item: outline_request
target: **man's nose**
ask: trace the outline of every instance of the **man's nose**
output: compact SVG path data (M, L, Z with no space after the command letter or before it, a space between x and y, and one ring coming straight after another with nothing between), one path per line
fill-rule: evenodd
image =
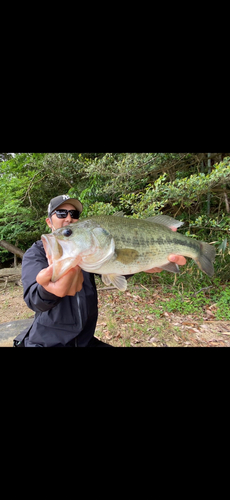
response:
M69 213L68 214L66 218L65 217L65 222L71 223L72 221L72 219Z

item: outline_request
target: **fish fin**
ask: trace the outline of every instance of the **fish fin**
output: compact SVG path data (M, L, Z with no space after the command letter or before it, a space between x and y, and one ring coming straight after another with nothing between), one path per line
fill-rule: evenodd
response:
M174 228L174 230L183 225L184 223L169 216L162 215L158 215L156 216L147 218L148 221L151 222L163 225L173 230Z
M170 262L162 266L159 267L162 269L170 272L179 273L180 271L179 266L176 264L172 262Z
M109 284L110 286L111 281L109 277L109 275L101 275L101 278L104 284L108 286Z
M102 275L102 281L103 281L105 285L109 285L111 283L117 288L121 291L125 291L127 288L127 282L125 277L120 275L113 274L109 274L107 275Z
M213 264L215 257L216 252L214 247L209 244L205 242L200 242L201 247L201 251L199 255L195 260L199 268L209 276L212 277L214 274L214 269Z
M116 249L116 260L124 264L129 264L135 261L138 256L139 256L139 252L138 251L134 249L125 248L123 249Z
M118 211L120 212L116 212L112 215L115 216L123 217L124 216L124 212L122 211Z

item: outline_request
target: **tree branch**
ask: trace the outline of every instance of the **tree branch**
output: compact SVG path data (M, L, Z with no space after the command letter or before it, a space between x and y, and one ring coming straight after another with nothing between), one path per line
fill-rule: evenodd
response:
M22 250L7 242L2 240L0 240L0 246L12 253L17 255L22 258L23 258L24 252Z

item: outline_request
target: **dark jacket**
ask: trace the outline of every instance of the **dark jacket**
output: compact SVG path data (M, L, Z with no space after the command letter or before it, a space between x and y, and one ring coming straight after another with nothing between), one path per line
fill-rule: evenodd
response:
M74 296L67 296L60 298L46 291L41 285L36 282L36 275L43 269L48 267L48 263L42 241L37 241L33 246L24 253L22 264L22 280L24 292L24 299L28 307L36 313L34 321L29 333L25 339L25 346L42 347L80 346L85 347L93 336L95 329L98 315L97 296L97 292L93 274L83 271L84 280L82 290Z

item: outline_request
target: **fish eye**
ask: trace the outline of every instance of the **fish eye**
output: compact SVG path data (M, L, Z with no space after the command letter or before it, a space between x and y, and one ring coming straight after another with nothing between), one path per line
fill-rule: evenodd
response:
M62 235L68 237L72 234L72 230L70 228L66 228L67 229L64 229L62 234L64 234Z

